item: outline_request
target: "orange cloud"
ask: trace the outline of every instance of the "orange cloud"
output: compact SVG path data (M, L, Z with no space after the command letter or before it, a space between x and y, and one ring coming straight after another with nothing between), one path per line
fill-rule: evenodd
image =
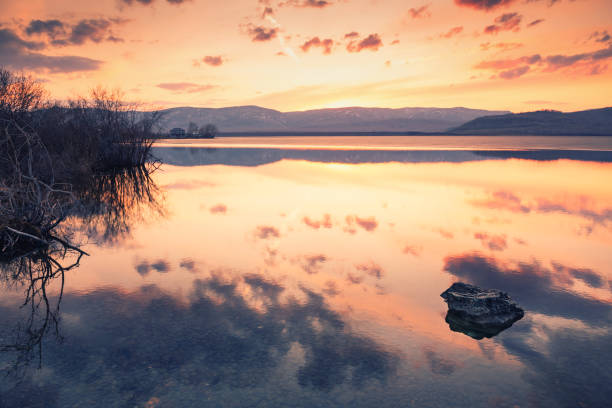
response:
M528 66L521 66L523 67L519 67L512 69L500 72L498 77L505 79L514 79L522 76L527 73L530 69L530 67Z
M481 241L482 245L494 251L504 251L507 247L507 240L505 235L492 235L492 236L482 232L474 233L474 238Z
M544 64L543 72L553 72L561 69L575 66L582 69L586 68L588 72L592 75L603 72L606 68L606 66L599 65L612 57L612 43L607 47L596 51L590 52L566 55L561 54L542 57L538 54L512 59L505 59L479 62L474 68L498 71L503 71L499 76L505 79L512 79L523 75L529 71L534 64Z
M440 35L440 38L450 38L461 33L463 30L463 26L457 26L452 28L447 32L445 33Z
M318 47L323 48L323 54L330 54L334 43L333 39L324 39L322 40L318 37L314 37L307 41L300 47L303 52L308 52L310 48L314 47Z
M321 268L323 263L324 263L328 260L327 256L320 254L315 255L310 255L304 256L303 261L304 261L301 266L303 270L309 274L315 274L319 272Z
M276 238L280 237L280 233L277 228L276 228L272 226L258 226L256 230L255 235L257 238L262 239Z
M539 62L543 59L540 55L536 54L535 55L522 57L514 59L508 59L485 61L481 62L474 67L477 69L484 69L495 70L512 69L520 66L534 64Z
M517 0L455 0L455 4L459 6L470 7L476 9L489 11L500 7L507 6L515 2Z
M213 214L224 214L227 212L227 208L226 205L222 204L218 204L210 208L210 212Z
M159 88L172 91L182 93L180 92L189 93L199 93L207 91L216 87L208 84L204 85L194 83L186 82L178 82L176 83L162 83L155 85Z
M368 263L360 264L359 264L354 267L358 270L358 271L363 272L377 279L381 279L384 275L384 271L381 266L373 262Z
M431 14L428 9L430 5L426 5L416 8L410 8L408 12L411 18L414 19L429 17L431 16Z
M369 36L357 42L352 40L347 46L347 50L350 52L359 52L365 49L368 49L372 51L378 51L379 48L383 46L382 40L378 34L370 34Z
M532 27L537 25L545 21L544 19L536 19L527 24L527 27Z
M219 66L223 64L224 62L223 58L220 56L205 56L202 61L206 64L207 64L211 66Z
M369 232L374 231L378 227L378 223L374 217L362 218L358 216L354 215L350 215L345 218L346 224L344 231L352 234L356 233L355 225L360 227Z
M520 24L522 20L522 16L517 13L507 13L501 15L494 20L495 24L487 26L484 30L484 34L496 34L502 31L513 31L515 32L520 30Z
M305 7L316 8L324 8L333 4L329 1L325 0L287 0L279 3L279 7L287 6L300 7L307 8Z
M253 42L262 42L269 41L277 37L278 33L278 28L268 28L261 26L251 26L248 28L248 32Z
M272 7L265 7L263 12L262 13L262 18L266 18L268 16L272 16L274 15L274 11Z
M330 214L325 214L322 220L318 221L319 220L313 220L308 217L304 217L302 221L308 226L314 229L320 229L321 227L326 228L328 229L332 227L332 223Z
M418 246L412 245L406 245L402 251L405 254L407 254L419 257L422 251L422 248Z
M145 5L146 6L151 5L155 3L155 0L119 0L119 3L131 6L135 4ZM192 1L193 0L165 0L168 4L177 5Z
M481 43L480 46L481 50L486 51L490 50L494 48L499 50L502 51L507 51L512 50L523 47L525 45L522 43L507 43L503 42L492 44L489 42L485 42L487 43Z

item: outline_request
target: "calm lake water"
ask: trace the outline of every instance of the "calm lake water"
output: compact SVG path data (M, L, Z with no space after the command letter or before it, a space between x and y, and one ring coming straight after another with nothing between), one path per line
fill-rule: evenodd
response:
M604 407L612 397L612 138L356 138L222 138L209 141L161 141L154 153L164 163L149 176L115 175L97 180L82 207L61 227L64 237L88 252L73 269L37 280L44 266L69 265L77 259L60 251L16 264L0 264L0 369L5 376L0 384L0 407L421 407ZM450 328L445 320L447 306L439 295L456 280L505 291L525 310L525 317L494 337L478 340ZM16 268L35 269L31 279L13 279Z

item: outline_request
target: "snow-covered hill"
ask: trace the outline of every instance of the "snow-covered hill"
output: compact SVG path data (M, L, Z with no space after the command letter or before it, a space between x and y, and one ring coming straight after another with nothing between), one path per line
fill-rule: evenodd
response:
M347 131L362 132L387 132L410 131L438 132L459 126L478 117L510 113L506 111L492 111L463 108L402 108L398 109L353 107L290 112L284 112L253 106L240 106L214 109L183 107L164 110L161 125L164 131L177 127L186 128L191 121L199 126L209 123L215 124L221 132L343 132Z

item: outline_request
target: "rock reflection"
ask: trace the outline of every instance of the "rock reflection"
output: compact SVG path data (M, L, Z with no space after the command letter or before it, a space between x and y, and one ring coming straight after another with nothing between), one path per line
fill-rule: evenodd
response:
M489 327L485 326L477 326L468 321L465 320L462 315L449 309L446 316L445 320L449 325L451 331L463 333L477 340L481 340L484 338L491 338L512 326L513 322L504 326L493 326Z
M188 301L177 299L155 286L148 286L135 293L124 294L117 290L105 289L86 294L69 294L64 297L62 312L71 316L70 322L63 327L64 343L53 345L53 358L44 362L56 375L54 382L75 389L100 386L108 378L117 379L109 393L130 405L143 405L153 394L161 398L174 387L183 386L244 388L265 385L276 375L293 375L301 388L328 391L341 384L359 387L369 380L385 381L395 370L398 357L371 339L352 331L341 315L330 308L322 295L302 287L295 295L289 295L284 287L259 275L250 275L232 279L219 273L203 280L195 280ZM8 406L18 396L9 390L3 394ZM31 384L37 393L45 393L44 382ZM289 364L295 368L283 374Z

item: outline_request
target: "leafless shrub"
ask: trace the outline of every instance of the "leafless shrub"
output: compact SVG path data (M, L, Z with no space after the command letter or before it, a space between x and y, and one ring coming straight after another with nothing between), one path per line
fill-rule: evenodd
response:
M117 91L109 91L96 87L88 98L82 98L70 101L67 106L56 105L40 111L34 116L34 122L43 142L54 159L54 164L59 175L64 179L88 178L93 173L107 170L141 166L151 160L151 148L155 139L154 132L160 116L156 113L145 113L137 111L137 105L122 102L122 94Z
M93 90L89 98L82 98L71 101L65 105L45 103L43 87L30 77L16 75L0 68L0 260L37 247L48 245L47 235L63 220L77 200L72 191L74 185L86 185L97 179L99 174L118 173L127 168L143 168L151 159L151 148L154 141L154 129L159 118L159 114L138 112L136 105L123 102L123 95L118 91L109 91L99 88Z
M45 92L43 86L32 78L24 75L16 75L7 70L0 68L0 119L8 120L11 119L18 119L34 110L41 108L44 104L44 100Z
M6 284L25 287L24 307L29 311L29 316L21 326L14 341L0 345L0 351L16 352L18 356L16 367L26 364L36 349L42 362L42 339L51 329L59 336L59 307L62 298L65 273L79 266L81 257L87 254L71 241L65 233L73 223L66 222L69 217L77 218L90 230L103 234L104 239L111 240L129 230L131 217L141 213L143 205L162 211L157 199L157 189L149 176L154 127L159 117L156 113L147 114L139 113L136 106L124 103L119 92L111 92L98 88L92 91L90 98L82 98L63 105L45 103L43 87L30 77L16 75L0 68L0 280ZM61 283L58 295L51 299L47 288L54 280Z
M155 113L146 114L138 112L136 105L123 102L123 95L118 91L109 91L101 88L97 88L91 91L90 99L82 99L71 101L69 105L69 118L73 126L73 134L89 139L92 144L97 146L96 157L91 157L94 164L94 170L114 168L124 168L142 165L148 161L151 147L154 141L153 131L159 116Z
M139 112L137 104L124 102L124 95L118 90L110 91L100 87L93 89L88 97L77 98L66 103L51 103L46 100L46 93L41 84L31 77L12 73L0 67L0 119L4 124L11 123L28 132L37 134L40 141L46 148L56 173L56 181L71 181L76 178L87 178L94 172L117 168L140 166L152 159L151 150L160 116L157 112Z
M0 142L0 220L0 259L9 258L21 252L48 245L47 236L66 216L74 201L74 196L69 190L69 186L59 185L55 183L51 159L48 152L36 133L27 131L14 121L0 120L1 129Z

